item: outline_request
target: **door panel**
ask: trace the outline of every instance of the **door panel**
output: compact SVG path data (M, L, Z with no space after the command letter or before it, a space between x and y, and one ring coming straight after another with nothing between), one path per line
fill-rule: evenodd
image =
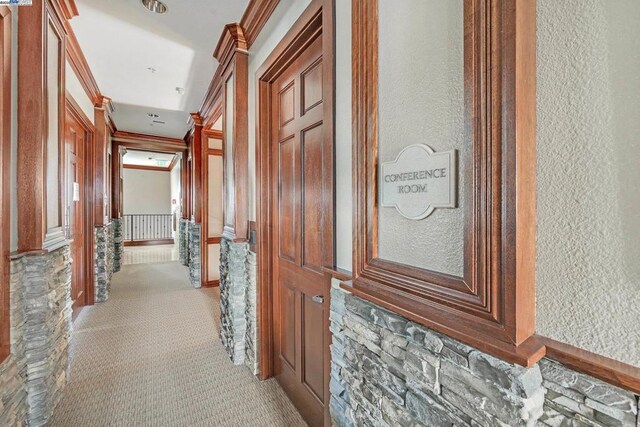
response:
M82 125L71 111L67 110L66 116L65 137L66 183L66 201L68 216L69 237L71 241L70 249L72 261L71 296L73 303L74 318L83 305L87 305L86 294L86 284L85 233L85 213L84 209L85 203L84 189L85 185L84 152L86 146L87 134Z
M331 182L326 173L332 173L331 160L325 158L327 140L323 126L322 53L321 36L317 38L272 84L271 94L272 104L272 176L274 180L271 185L276 197L272 197L273 250L274 256L273 277L275 338L274 343L274 366L275 376L308 423L314 426L323 424L326 399L325 386L328 373L327 368L328 293L321 268L332 261L332 247L326 243L333 231L325 229L325 215L334 215L327 208L326 182Z
M297 219L296 210L296 158L295 139L293 137L279 143L279 162L280 166L279 177L279 212L280 232L279 236L280 248L280 257L288 260L292 262L296 262L296 223Z
M290 369L295 371L296 367L296 312L296 293L291 289L283 285L282 290L281 311L282 315L281 320L281 327L280 336L282 352L281 353L282 358L288 363Z
M313 301L312 296L304 295L302 311L303 311L303 317L304 331L302 335L303 341L304 364L303 371L303 382L321 403L324 401L324 378L323 374L324 366L324 349L325 343L323 330L323 321L325 315L323 306Z
M324 163L322 158L324 141L322 123L302 132L302 183L304 196L302 202L303 244L302 261L303 266L322 272L323 262L323 214L324 216L323 181Z

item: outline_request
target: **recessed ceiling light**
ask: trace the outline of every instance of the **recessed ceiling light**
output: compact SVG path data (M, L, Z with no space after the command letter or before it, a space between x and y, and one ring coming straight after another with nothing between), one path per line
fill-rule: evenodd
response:
M167 9L166 5L160 1L158 0L141 0L142 5L144 6L150 11L155 13L162 14L166 13Z

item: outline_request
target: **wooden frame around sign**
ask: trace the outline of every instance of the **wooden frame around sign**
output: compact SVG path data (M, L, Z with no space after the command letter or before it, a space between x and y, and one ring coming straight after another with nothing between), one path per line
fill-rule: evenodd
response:
M465 148L460 152L460 164L466 164L467 182L473 183L462 190L471 202L465 208L464 278L456 277L377 258L377 158L378 130L377 66L378 21L377 0L353 0L353 15L354 231L353 282L350 290L356 294L501 358L524 365L532 365L544 354L544 347L532 336L535 325L535 81L535 1L517 2L502 0L464 0L464 16Z

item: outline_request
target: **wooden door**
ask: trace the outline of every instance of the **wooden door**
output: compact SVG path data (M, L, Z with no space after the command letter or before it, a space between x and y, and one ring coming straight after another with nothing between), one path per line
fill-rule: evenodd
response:
M325 135L323 93L322 36L316 39L271 85L272 175L273 248L274 362L274 375L310 425L322 425L328 400L325 381L328 377L328 325L329 293L323 277L323 266L333 261L332 230L332 178L326 175L332 173L331 139Z
M71 296L73 303L74 319L82 306L87 305L86 290L87 279L86 274L85 243L85 214L84 210L85 204L85 196L84 192L85 184L84 155L88 136L83 126L71 111L67 109L65 132L66 187L66 200L67 218L69 230L69 238L72 242L70 248L72 261Z

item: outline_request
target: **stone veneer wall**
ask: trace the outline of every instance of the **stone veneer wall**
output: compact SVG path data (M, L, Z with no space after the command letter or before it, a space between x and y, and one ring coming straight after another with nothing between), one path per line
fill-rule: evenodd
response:
M221 321L220 336L222 343L234 364L241 365L245 363L245 344L247 328L246 316L247 304L247 267L248 243L235 243L223 238L220 244L220 311Z
M124 249L123 220L120 218L112 220L113 232L113 245L114 249L113 262L113 272L119 272L121 268Z
M245 285L246 283L245 302L245 320L246 324L245 339L245 365L251 370L254 375L258 375L259 371L259 366L257 354L258 349L257 298L257 255L251 251L247 251L246 264L245 270L246 276Z
M42 255L25 256L13 262L13 268L16 272L23 268L21 284L16 286L23 292L24 320L23 332L24 354L26 361L26 370L27 414L29 426L41 426L46 424L61 397L61 393L67 383L69 371L69 347L72 325L71 274L71 262L69 246ZM18 331L16 326L12 332Z
M23 282L25 270L22 259L12 261L11 266L10 301L10 315L11 353L9 357L0 364L0 426L20 426L26 424L27 416L26 389L26 361L23 335L26 322L25 318L24 289Z
M555 362L545 359L530 369L507 363L361 299L339 288L335 280L332 286L330 320L333 337L331 348L330 410L334 425L343 426L361 425L384 426L546 426L558 427L638 426L638 396L569 369Z
M188 227L188 248L189 252L188 261L189 274L191 283L195 288L200 288L202 284L201 283L201 225L193 222L189 222Z
M179 221L178 239L179 255L179 260L182 265L187 266L189 265L189 261L188 234L188 227L189 221L181 218Z
M95 251L95 300L96 303L107 301L109 294L111 284L111 280L114 270L115 249L114 228L114 222L104 226L97 226L95 229L94 243Z

